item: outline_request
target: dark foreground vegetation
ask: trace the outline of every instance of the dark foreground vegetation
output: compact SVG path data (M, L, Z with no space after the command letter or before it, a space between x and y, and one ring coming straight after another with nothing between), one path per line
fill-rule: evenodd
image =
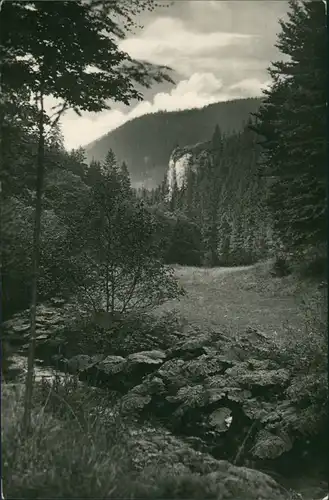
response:
M294 500L300 490L303 500L319 499L326 493L321 484L328 464L327 418L328 414L326 310L326 222L325 166L326 69L324 9L321 2L290 3L290 21L281 25L278 46L282 52L291 56L291 61L275 63L271 69L274 85L265 94L262 107L241 130L226 137L216 126L212 139L198 150L181 186L172 174L157 189L137 191L131 187L129 165L117 161L114 151L108 151L104 161L87 163L82 150L66 152L58 123L64 109L102 111L110 98L124 102L140 96L133 84L146 85L169 78L167 70L131 60L102 29L123 38L124 34L107 14L123 16L128 30L137 12L150 2L97 2L4 2L1 7L6 55L2 62L5 97L1 102L2 124L2 301L4 316L2 343L2 473L6 498L211 498L219 500ZM206 320L210 309L201 299L198 306L205 318L197 323L174 312L171 305L188 300L195 267L186 271L185 282L174 264L202 266L209 278L194 284L217 304L217 266L250 264L264 260L271 264L253 268L248 275L234 273L221 282L221 315L214 316L211 326ZM258 298L273 293L278 329L281 321L279 301L284 302L288 286L306 291L302 315L279 335L268 323L247 326L240 318L237 300L241 300L241 315L253 317ZM50 117L44 111L44 98L50 94L62 99L63 105ZM298 479L310 472L316 485L309 491L298 486ZM21 358L29 360L22 378L12 367ZM233 288L250 291L253 298L247 306ZM46 367L56 369L54 378L32 377ZM72 50L72 22L79 36ZM92 65L101 72L86 71ZM298 313L291 306L291 317Z
M44 365L59 369L57 376L37 381L34 396L31 434L27 440L21 432L22 388L19 377L13 385L8 379L3 389L3 469L7 490L14 497L45 498L60 493L67 498L88 497L117 498L206 498L227 499L258 498L293 498L293 486L307 499L320 498L325 492L327 449L327 367L325 318L319 321L319 306L322 302L319 294L304 308L304 331L290 330L290 337L279 339L251 328L244 331L202 329L180 320L171 313L127 319L119 327L100 327L92 319L72 323L72 307L50 304L39 309L37 353L39 359L37 375ZM27 346L28 315L22 313L6 324L6 336L16 343L16 353L24 356ZM5 376L11 374L10 363Z

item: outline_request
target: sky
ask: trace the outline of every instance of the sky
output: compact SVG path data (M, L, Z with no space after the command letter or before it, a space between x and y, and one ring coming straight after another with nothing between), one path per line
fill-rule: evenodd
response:
M144 26L129 35L120 44L120 48L130 54L133 58L170 66L175 84L164 83L155 85L144 93L144 102L132 102L130 106L114 103L110 110L99 113L84 113L80 118L72 111L68 111L61 120L65 146L69 149L85 145L118 127L130 119L144 114L161 110L174 110L201 107L211 103L237 98L261 96L261 90L270 84L267 69L271 62L281 58L279 51L274 47L280 27L278 22L280 18L285 18L288 10L288 2L284 0L226 0L175 0L167 7L161 6L152 12L142 13L137 21Z

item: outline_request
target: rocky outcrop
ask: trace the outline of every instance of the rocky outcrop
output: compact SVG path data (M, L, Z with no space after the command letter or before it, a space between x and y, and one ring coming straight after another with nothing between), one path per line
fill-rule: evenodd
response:
M52 362L64 371L78 375L80 380L95 386L105 387L120 394L118 407L122 416L141 423L153 418L177 435L194 440L197 447L223 459L255 460L276 459L288 453L309 434L320 428L325 417L324 399L316 388L316 380L309 375L293 373L290 367L278 362L272 342L265 334L253 329L249 329L236 339L217 332L192 330L172 339L172 344L168 349L150 348L136 352L136 339L128 344L131 348L122 355L112 354L78 355L68 359L52 350ZM39 316L37 348L42 350L57 342L61 337L62 326L65 322L62 310L44 308ZM25 321L19 316L5 325L5 338L15 338L23 347L27 339L28 317ZM307 391L302 389L303 384L312 388L312 401ZM315 411L316 404L320 410ZM320 385L325 387L323 380Z
M141 427L131 427L127 439L128 447L135 468L150 479L154 475L154 488L150 491L141 491L141 498L210 498L221 500L253 500L257 499L264 500L282 500L287 498L282 488L269 476L255 470L244 467L237 467L225 460L217 460L210 455L193 449L187 442L174 436L165 428L145 426ZM158 474L154 474L154 463L155 459L157 464L156 470ZM179 489L181 495L177 495Z
M126 357L112 355L106 356L99 355L95 356L79 355L73 357L68 360L64 358L57 358L57 362L62 369L72 374L78 374L80 381L86 381L97 386L105 386L112 390L120 392L126 392L138 385L146 376L162 365L166 358L165 352L158 350L153 350L149 351L144 351L132 354Z
M38 305L37 308L36 334L36 356L50 361L50 356L58 353L61 345L64 341L63 333L67 325L70 312L65 303L60 299L54 299L51 303ZM26 310L15 315L9 320L2 324L2 340L15 347L18 352L23 354L27 352L28 347L30 324L29 311Z
M168 188L168 196L170 197L172 192L174 180L176 179L178 189L181 189L189 169L196 171L200 162L200 157L207 154L207 149L209 145L208 141L189 146L186 146L182 148L176 147L173 151L170 157L166 176Z
M205 334L196 339L185 340L168 350L159 367L146 375L120 399L120 409L122 414L142 420L152 415L167 425L175 434L199 437L210 453L222 458L233 459L237 454L243 442L243 455L251 459L276 458L292 448L296 435L294 428L299 411L289 400L287 396L292 376L287 368L281 368L275 360L265 357L270 351L269 347L270 341L259 332L249 331L246 335L235 341L217 333L216 342L211 334Z

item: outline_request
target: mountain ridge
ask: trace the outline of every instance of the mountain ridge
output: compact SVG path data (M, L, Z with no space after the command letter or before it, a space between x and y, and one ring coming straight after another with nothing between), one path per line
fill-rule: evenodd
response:
M195 144L209 141L215 127L217 123L224 134L230 134L241 129L248 118L251 112L257 112L263 98L256 98L238 99L213 103L201 108L197 108L175 111L162 111L151 113L132 119L84 147L88 161L102 161L109 149L113 150L119 162L125 161L128 166L133 185L137 186L154 187L164 179L172 151L178 146L182 147L191 146Z

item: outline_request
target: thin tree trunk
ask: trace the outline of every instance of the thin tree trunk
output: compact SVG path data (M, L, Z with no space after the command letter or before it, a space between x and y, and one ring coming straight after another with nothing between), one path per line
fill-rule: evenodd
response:
M112 315L114 313L115 305L115 290L114 271L114 265L112 261L111 268L111 311Z
M235 465L238 463L241 456L243 452L248 439L249 439L250 436L257 423L257 420L251 424L251 425L240 447L239 448L237 453L233 461L233 465Z
M42 199L44 172L44 121L43 94L41 91L39 99L40 104L39 125L38 151L37 156L37 168L36 191L35 214L33 238L32 261L31 295L30 316L30 334L27 371L25 385L24 411L23 420L23 431L27 434L31 428L31 413L33 388L34 366L36 338L36 317L37 295L37 289L39 269L40 245L42 205Z
M109 312L110 308L110 298L109 281L109 265L107 261L106 266L106 303L106 312Z

